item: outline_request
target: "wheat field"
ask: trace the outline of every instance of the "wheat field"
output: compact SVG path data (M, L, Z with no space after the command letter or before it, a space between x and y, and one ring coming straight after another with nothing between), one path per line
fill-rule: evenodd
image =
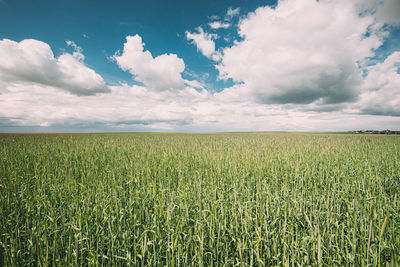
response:
M221 133L217 134L172 134L0 135L0 265L9 266L226 266L349 266L400 265L400 136L298 133Z

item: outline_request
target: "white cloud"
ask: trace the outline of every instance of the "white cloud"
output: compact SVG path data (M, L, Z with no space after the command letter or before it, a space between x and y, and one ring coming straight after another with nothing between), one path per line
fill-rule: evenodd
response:
M218 21L214 21L209 23L210 28L215 30L218 29L226 29L230 27L232 25L229 23L223 23Z
M197 105L209 105L208 99L212 96L205 90L199 91L187 86L181 90L156 91L137 85L129 86L125 84L118 86L110 86L111 92L106 94L99 94L95 96L80 97L66 93L49 86L39 85L7 84L7 92L0 95L0 118L7 118L12 123L19 126L49 126L89 124L101 124L116 128L133 127L151 129L157 128L166 130L189 125L193 126L206 120L203 113L199 114L197 110Z
M220 55L215 49L215 44L213 40L218 38L218 34L211 34L204 32L204 31L201 27L197 27L197 32L190 33L192 32L187 31L186 34L186 38L191 41L196 45L198 50L205 56L210 59L217 61L220 59Z
M55 87L77 95L90 95L109 91L102 77L94 71L86 66L83 61L84 59L81 49L72 42L68 42L69 45L73 46L75 50L73 55L65 53L56 58L54 56L49 45L43 42L31 39L24 40L19 43L8 39L0 40L0 80L6 83L29 84L33 83Z
M360 2L320 0L288 0L279 2L276 8L262 7L240 20L239 27L240 40L223 50L223 54L216 50L214 40L220 36L207 33L200 27L194 33L186 32L186 37L194 43L202 54L215 61L222 61L216 64L222 78L231 78L237 83L217 94L207 90L204 78L186 73L184 77L190 76L193 80L182 79L182 74L185 70L184 61L175 54L165 54L155 57L144 49L144 44L140 36L128 36L121 54L115 54L113 58L120 68L131 73L143 86L123 84L106 88L103 78L84 65L83 50L72 41L66 41L75 51L71 54L64 54L56 59L47 44L33 40L26 40L19 43L8 40L0 40L0 132L7 126L36 126L45 128L81 125L95 131L99 126L116 131L148 130L195 131L301 130L306 131L321 130L386 129L400 129L400 76L398 69L400 62L400 52L394 53L383 62L368 67L368 58L374 55L374 50L381 45L387 35L378 11L386 2L360 9ZM239 15L239 10L230 9L231 16ZM103 84L103 92L92 84ZM365 78L361 73L365 68L369 72Z
M379 47L382 43L383 32L375 29L367 38L366 34L374 23L374 18L371 14L360 17L352 2L348 1L308 0L287 0L279 2L276 8L266 7L259 8L240 21L239 33L243 40L236 42L233 46L224 49L221 63L217 67L220 73L220 77L225 79L230 78L237 82L243 82L254 98L259 102L269 104L275 103L280 104L290 103L299 104L316 103L321 104L332 104L355 101L359 93L358 89L362 81L362 76L358 64L363 64L366 58L374 55L373 50Z
M385 61L377 64L368 68L368 74L363 84L364 93L361 94L360 101L355 104L355 109L367 114L378 115L400 116L400 75L398 71L400 67L400 52L395 52L388 57L387 57Z
M189 87L179 90L158 92L141 86L133 86L123 85L110 87L111 93L82 97L76 96L49 86L39 85L7 84L7 93L0 94L0 124L3 129L8 125L21 126L42 126L42 131L49 129L69 129L77 126L86 131L95 131L101 127L114 131L148 130L201 131L217 131L226 130L237 131L260 130L345 130L369 128L372 124L381 129L388 128L394 129L400 125L400 117L388 117L351 114L344 114L340 112L318 113L298 111L294 109L288 109L283 106L257 104L237 93L243 92L234 87L213 95L204 90L198 91Z
M133 36L127 36L123 51L121 55L116 54L113 56L119 67L125 71L129 71L134 77L134 79L142 83L149 88L156 91L161 91L175 89L182 89L185 84L180 74L184 71L185 67L184 61L175 54L163 54L154 58L150 52L144 50L144 44L141 37L138 35Z

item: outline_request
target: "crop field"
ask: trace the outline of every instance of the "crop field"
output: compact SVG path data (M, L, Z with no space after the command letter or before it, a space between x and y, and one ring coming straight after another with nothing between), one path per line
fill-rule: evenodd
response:
M281 133L225 133L221 134L136 134L56 135L0 135L0 266L68 266L72 265L111 266L291 266L318 265L395 266L400 264L400 136L374 135Z

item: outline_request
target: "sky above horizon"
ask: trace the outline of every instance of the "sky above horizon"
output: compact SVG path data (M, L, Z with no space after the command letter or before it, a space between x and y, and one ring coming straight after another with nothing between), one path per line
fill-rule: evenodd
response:
M342 131L364 129L385 129L400 130L400 0L284 0L280 1L240 0L198 1L159 0L139 1L77 1L71 0L49 1L0 0L0 132L118 132L141 131L184 132L245 131Z

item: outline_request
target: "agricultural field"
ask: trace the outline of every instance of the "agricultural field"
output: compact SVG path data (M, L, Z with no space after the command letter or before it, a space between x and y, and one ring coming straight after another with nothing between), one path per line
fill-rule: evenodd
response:
M268 133L225 133L221 134L107 134L85 135L0 135L0 266L66 266L75 265L106 266L222 266L277 266L331 265L382 266L400 264L400 136L386 136L341 134Z

